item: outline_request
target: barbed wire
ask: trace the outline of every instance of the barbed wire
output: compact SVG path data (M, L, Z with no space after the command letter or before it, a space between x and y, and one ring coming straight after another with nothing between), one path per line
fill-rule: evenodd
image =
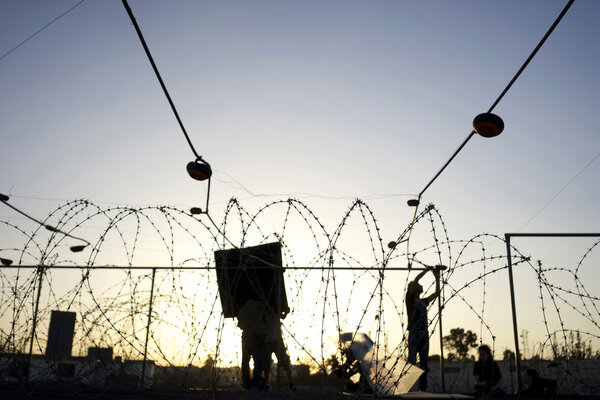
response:
M376 353L374 379L390 386L411 368L398 362L406 358L408 343L404 294L414 271L398 271L408 256L416 269L420 266L444 265L440 309L430 313L430 335L439 334L441 309L447 322L453 313L462 315L452 323L479 326L479 343L491 343L494 350L507 325L494 307L488 288L507 273L507 256L502 252L506 242L498 235L483 233L468 239L451 239L441 214L433 204L426 206L392 243L402 243L411 230L413 247L410 254L395 245L386 247L376 215L364 201L356 198L333 227L328 227L305 202L292 198L268 202L253 213L233 197L227 204L218 224L172 206L140 207L100 206L85 199L66 202L47 215L40 226L18 226L8 221L0 221L0 233L8 245L0 249L3 258L15 260L15 265L0 267L0 351L15 362L28 354L29 345L48 371L58 374L62 361L43 356L48 345L49 320L53 310L76 312L77 326L73 342L73 355L84 360L91 348L109 348L123 361L119 364L107 359L95 360L73 378L76 382L108 388L121 384L123 373L139 385L140 363L153 370L153 385L169 385L173 389L239 387L241 354L240 333L233 319L224 317L216 278L214 251L277 242L281 244L284 280L292 315L281 322L284 339L295 360L321 372L324 387L340 384L330 372L333 360L343 358L340 333L368 334L380 352ZM563 388L574 382L580 390L598 394L597 384L578 368L575 360L565 359L575 334L586 344L600 340L599 298L582 277L600 240L588 247L572 268L561 266L546 267L512 246L512 265L532 277L526 286L539 291L540 359L549 354L550 360L562 360L553 373ZM63 232L88 238L90 245L87 253L69 253L68 237L41 228L49 224ZM30 383L43 378L42 367L28 372ZM13 378L25 384L27 377L13 374ZM39 309L35 309L36 295L40 297ZM434 290L432 282L425 288L425 292ZM0 369L13 368L0 363Z

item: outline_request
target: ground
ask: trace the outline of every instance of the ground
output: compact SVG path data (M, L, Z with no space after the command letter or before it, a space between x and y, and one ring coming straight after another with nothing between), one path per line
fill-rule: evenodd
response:
M43 390L39 388L34 392L27 391L20 387L0 387L0 399L29 400L69 400L73 399L116 400L157 400L172 399L176 400L195 399L227 400L231 399L252 400L262 399L273 400L277 399L296 400L345 400L352 399L375 398L371 395L355 395L339 393L338 388L321 388L317 389L301 388L295 392L283 391L255 392L228 390L197 390L184 393L151 391L111 392L76 390ZM461 395L417 393L410 393L404 396L388 397L383 398L412 399L451 399L468 398L467 396ZM600 396L583 397L579 396L555 396L554 400L570 399L593 400L600 400ZM509 396L504 399L519 399L514 396Z

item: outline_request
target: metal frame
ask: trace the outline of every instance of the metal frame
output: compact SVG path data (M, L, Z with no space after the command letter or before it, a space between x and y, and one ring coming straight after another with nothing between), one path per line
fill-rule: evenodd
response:
M46 271L53 269L105 270L121 270L125 271L138 270L150 270L152 274L151 291L144 349L144 358L140 383L144 384L147 355L147 349L151 319L155 275L157 270L177 270L181 271L190 270L215 270L216 266L177 267L173 266L116 266L112 265L100 266L54 265L2 265L0 269L36 269L38 276L37 292L33 320L29 353L30 366L33 352L33 342L35 338L39 303L43 281L43 276ZM511 248L511 237L545 238L552 237L600 237L600 233L505 233L505 237L512 316L515 354L515 363L517 374L517 383L518 393L522 393L521 360L519 342L513 271ZM378 267L364 268L340 267L288 266L283 270L318 270L322 271L327 269L342 270L405 271L420 271L428 269L424 267L409 268L405 267ZM443 345L441 333L442 311L441 300L438 304L439 309L440 339L441 350L443 353ZM444 392L444 358L442 352L440 359L442 378L442 389ZM25 379L29 379L29 370ZM266 266L263 268L272 268Z
M29 365L31 366L33 354L33 343L35 339L37 324L37 317L43 281L43 277L46 271L53 269L84 270L121 270L125 271L136 270L149 270L152 272L151 277L151 284L150 301L147 319L146 333L145 337L142 368L140 380L140 385L143 389L145 382L145 376L147 361L147 349L149 340L155 280L157 270L177 270L181 271L190 270L216 270L216 266L179 267L169 266L90 266L64 265L11 265L7 266L3 265L0 269L35 269L38 276L37 292L33 320L29 353ZM413 268L403 267L379 267L365 268L337 267L333 268L325 267L293 266L287 266L282 270L325 270L329 269L340 270L366 270L381 271L385 270L392 271L420 271L428 269L424 267L417 267ZM443 371L444 362L442 353L440 361L442 369L442 386L444 386ZM270 269L273 267L265 266L263 267L257 266L252 269ZM440 328L440 341L441 339L441 306L440 308L439 318ZM27 372L26 381L29 382L30 366ZM242 266L240 269L247 268Z
M40 268L47 269L74 269L95 270L99 269L104 270L164 270L216 270L215 266L180 267L174 266L116 266L112 265L102 266L88 266L66 265L46 265L42 266L34 265L12 265L8 266L0 266L0 269L17 269L21 268L32 269L36 269ZM337 270L348 270L399 271L420 271L428 269L423 267L368 267L370 268L338 267L333 268L325 267L295 266L285 266L283 270L326 270L330 269ZM266 266L253 266L252 269L272 269L272 267ZM241 266L240 269L244 269L247 267ZM234 269L237 267L229 267L228 268Z
M600 237L600 233L505 233L505 238L507 253L508 268L510 293L512 314L515 349L515 358L517 377L517 385L518 395L520 396L522 389L522 385L520 352L519 348L516 307L512 265L511 246L510 241L511 237L532 237L536 238L545 237Z

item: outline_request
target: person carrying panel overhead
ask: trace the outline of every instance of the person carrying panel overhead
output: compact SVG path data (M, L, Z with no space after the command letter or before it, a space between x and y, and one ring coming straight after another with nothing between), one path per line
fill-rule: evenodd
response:
M242 366L241 366L244 389L255 390L261 389L264 385L264 379L263 375L264 367L265 345L265 337L267 328L266 323L266 309L264 303L257 300L250 299L239 309L237 317L238 321L238 325L242 331ZM252 377L250 379L249 362L251 357L254 362L254 367Z
M277 358L278 365L285 375L287 379L288 388L291 392L296 390L293 380L292 374L291 363L282 335L280 318L277 313L269 312L267 314L267 332L265 338L265 390L270 390L269 381L272 363L272 354L274 353ZM285 318L287 314L281 312L281 318Z

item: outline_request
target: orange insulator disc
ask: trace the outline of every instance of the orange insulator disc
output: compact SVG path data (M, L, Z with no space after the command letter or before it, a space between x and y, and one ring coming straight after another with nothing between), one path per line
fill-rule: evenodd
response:
M504 127L504 123L502 119L498 116L494 114L490 113L484 113L477 115L473 121L473 127L476 132L480 135L487 138L494 137L498 135L503 131Z
M210 178L212 174L212 170L209 165L201 162L193 161L188 163L186 168L188 173L193 179L201 181L205 180Z

